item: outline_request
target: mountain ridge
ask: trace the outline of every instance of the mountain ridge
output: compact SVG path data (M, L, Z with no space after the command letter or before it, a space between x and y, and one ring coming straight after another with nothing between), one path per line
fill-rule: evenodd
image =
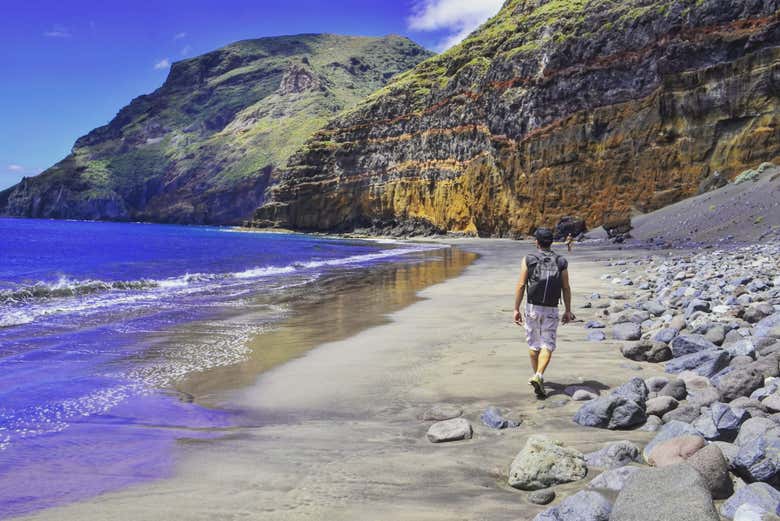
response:
M77 140L70 155L40 174L0 193L0 214L33 217L128 220L206 224L236 224L244 221L261 202L275 171L304 141L328 119L431 54L407 38L390 35L382 38L309 33L297 35L242 40L194 58L174 62L164 83L152 93L136 97L107 124L92 130Z

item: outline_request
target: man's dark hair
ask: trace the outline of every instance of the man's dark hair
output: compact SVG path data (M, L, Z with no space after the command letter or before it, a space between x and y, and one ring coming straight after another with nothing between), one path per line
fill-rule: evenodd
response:
M535 239L538 241L539 245L544 248L548 248L552 245L554 237L552 231L547 228L537 228L534 234Z

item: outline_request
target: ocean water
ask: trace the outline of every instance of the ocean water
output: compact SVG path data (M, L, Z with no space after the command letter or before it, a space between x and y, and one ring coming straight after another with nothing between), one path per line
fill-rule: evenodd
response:
M116 223L0 219L0 519L89 497L147 479L163 478L174 470L176 442L216 437L236 423L236 411L205 407L180 390L178 384L193 375L240 363L248 357L248 341L283 321L297 298L313 291L322 281L350 277L385 264L427 262L442 248L433 245L333 239L301 235L248 233L218 228ZM181 336L180 331L189 327L196 332Z

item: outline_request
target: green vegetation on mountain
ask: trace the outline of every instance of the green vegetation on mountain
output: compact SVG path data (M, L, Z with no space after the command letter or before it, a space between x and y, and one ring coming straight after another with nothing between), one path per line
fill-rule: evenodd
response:
M780 93L775 76L780 55L780 13L776 0L741 2L714 0L507 0L498 13L456 46L402 74L352 108L335 117L292 157L264 205L255 214L254 225L325 231L363 230L378 233L419 233L447 231L494 236L518 236L568 216L579 216L591 226L662 207L695 193L701 181L717 171L728 179L753 164L780 159Z
M236 223L247 217L263 201L264 193L279 166L331 117L387 83L391 77L416 65L431 53L403 37L370 38L329 35L299 35L242 41L195 58L174 63L166 82L152 94L140 96L124 107L108 125L96 129L77 141L70 155L35 178L27 179L0 194L0 213L34 217L139 220L191 223Z

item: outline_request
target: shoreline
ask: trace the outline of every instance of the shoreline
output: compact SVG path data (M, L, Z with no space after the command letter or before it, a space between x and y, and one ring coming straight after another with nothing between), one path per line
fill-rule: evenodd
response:
M369 508L377 519L530 519L544 508L528 503L525 494L506 486L506 467L530 434L544 432L584 452L599 448L604 442L625 439L647 442L653 433L583 429L570 420L580 404L562 399L560 388L586 382L606 388L616 387L635 374L645 377L661 374L662 368L642 363L643 371L628 370L614 342L584 342L585 330L575 325L559 329L560 346L546 377L555 392L546 402L536 402L525 380L530 372L522 330L511 323L511 302L519 260L530 246L514 240L451 239L443 242L483 255L460 275L420 291L418 301L390 315L389 322L325 344L262 374L251 388L224 393L220 402L237 404L253 421L230 432L224 440L205 443L181 441L182 451L173 477L142 484L85 501L36 513L23 519L102 519L109 515L118 519L165 519L176 513L190 519L239 516L260 519L362 519ZM418 417L430 405L441 402L458 404L476 429L473 441L436 445L424 439L429 424ZM576 248L570 257L575 311L589 293L604 290L599 264L591 259L627 253ZM525 421L518 429L495 432L479 423L479 415L488 405L500 406ZM557 487L562 496L577 484Z

